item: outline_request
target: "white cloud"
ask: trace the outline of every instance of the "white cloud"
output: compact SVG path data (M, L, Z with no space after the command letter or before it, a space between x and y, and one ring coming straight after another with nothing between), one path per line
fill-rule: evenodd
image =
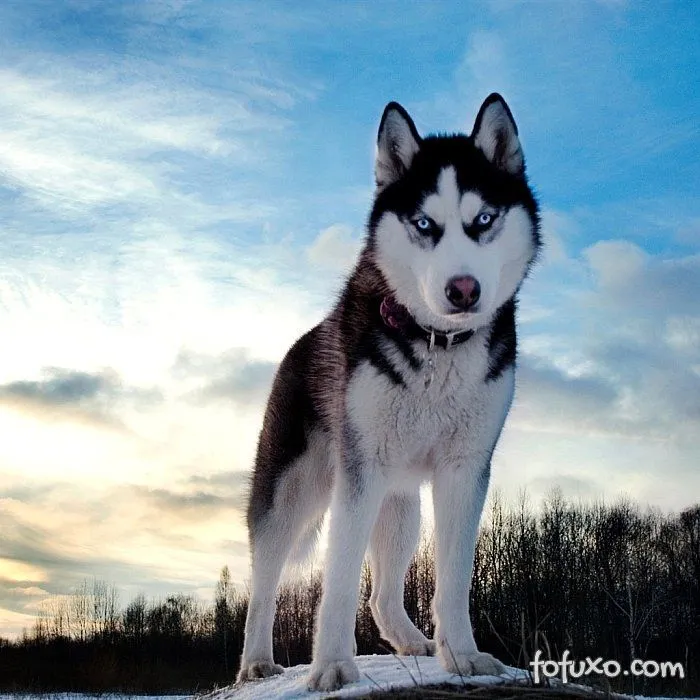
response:
M678 315L670 315L666 322L666 342L677 352L685 355L697 357L697 352L700 347L700 316Z
M602 240L573 255L560 250L534 270L523 291L520 337L521 358L516 398L502 441L496 453L495 483L510 491L527 483L537 498L557 483L565 487L567 496L615 496L624 494L668 509L688 506L700 490L700 476L694 466L700 446L700 382L696 368L700 365L700 316L695 299L700 298L700 257L651 253L629 240ZM561 231L572 244L581 243L581 231L575 217L557 212L544 215L545 241ZM551 313L532 313L542 306Z
M168 202L184 212L187 202L182 201L182 186L174 185L175 166L168 161L170 155L226 159L227 164L254 164L261 156L262 141L255 135L271 136L289 124L285 118L251 106L244 81L236 93L221 94L182 84L161 83L157 76L126 79L111 67L100 71L82 69L59 59L58 65L0 71L3 90L0 96L0 172L8 183L45 206L67 214L113 203L167 208ZM255 87L256 99L277 99L273 91L266 96Z
M16 593L23 596L33 597L40 596L49 596L48 592L36 586L29 586L27 587L17 587L9 589L8 593Z
M614 240L610 241L599 241L583 252L592 270L596 275L602 292L618 289L630 292L630 282L645 282L641 277L649 257L640 247L631 242L623 240ZM656 281L650 277L637 291L641 300L648 293L650 286L652 289Z
M469 35L468 44L464 59L457 72L456 78L461 89L467 91L467 86L472 95L474 109L478 109L482 100L492 92L501 92L507 99L514 94L512 82L512 72L510 68L504 37L496 31L477 29ZM468 126L469 131L473 123L473 117Z
M541 231L543 250L541 264L546 265L555 265L569 263L570 259L567 253L565 242L578 233L578 226L572 217L562 212L551 209L542 209L541 214Z
M352 227L344 224L334 224L322 230L307 251L310 262L338 272L347 273L354 266L362 244L361 239L354 234Z

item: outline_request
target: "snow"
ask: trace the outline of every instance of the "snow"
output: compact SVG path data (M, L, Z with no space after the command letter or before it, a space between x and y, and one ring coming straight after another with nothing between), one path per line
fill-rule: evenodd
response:
M138 696L118 694L104 694L100 695L73 693L21 694L0 694L0 700L128 700L132 698L136 700L285 700L358 697L374 691L447 683L459 687L464 686L504 684L528 681L530 675L524 670L508 667L502 676L473 676L464 678L444 671L435 657L413 657L388 655L355 656L362 680L334 692L310 692L305 687L310 665L301 665L285 669L284 673L267 679L229 686L204 694L186 695ZM680 700L676 698L652 698L637 695L617 697L628 697L632 700ZM700 700L700 698L684 698L681 700ZM593 690L577 685L578 689Z
M435 657L418 657L387 655L355 656L361 677L359 681L334 692L311 692L305 688L310 665L301 665L285 669L284 673L273 677L220 689L207 696L207 700L279 700L294 700L300 698L326 698L357 697L373 691L414 687L418 685L449 683L458 686L467 685L483 685L521 681L529 677L526 671L508 667L504 676L473 676L466 678L446 672Z

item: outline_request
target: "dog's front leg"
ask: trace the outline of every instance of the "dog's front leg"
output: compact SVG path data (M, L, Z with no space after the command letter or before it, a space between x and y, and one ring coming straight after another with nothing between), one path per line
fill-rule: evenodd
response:
M363 458L355 440L346 440L343 462L336 475L331 512L329 539L321 602L318 614L311 671L308 682L309 690L331 691L359 679L359 673L354 660L354 634L361 568L370 533L386 491L385 477L376 466Z
M469 611L469 595L478 527L488 485L490 469L489 462L476 454L465 460L463 455L458 461L443 463L436 471L433 483L433 493L436 530L435 535L436 587L433 605L437 654L443 667L450 672L465 675L500 675L504 670L503 665L489 654L478 652L473 634Z

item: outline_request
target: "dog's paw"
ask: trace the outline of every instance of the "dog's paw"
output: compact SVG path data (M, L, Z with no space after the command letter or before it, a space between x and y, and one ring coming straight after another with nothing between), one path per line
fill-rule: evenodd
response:
M275 663L271 660L260 660L243 663L237 676L237 682L241 683L252 680L266 678L275 675L283 673L283 667Z
M314 691L332 691L337 690L347 684L358 681L360 677L358 668L352 659L313 663L307 685L308 689Z
M400 645L396 647L396 651L397 655L408 656L434 656L436 653L436 643L432 640L425 639L425 641L415 642Z
M444 649L440 656L442 665L448 672L465 676L482 675L499 676L505 672L505 668L503 664L490 654L476 651L469 653L460 653L454 654L450 653L449 649Z

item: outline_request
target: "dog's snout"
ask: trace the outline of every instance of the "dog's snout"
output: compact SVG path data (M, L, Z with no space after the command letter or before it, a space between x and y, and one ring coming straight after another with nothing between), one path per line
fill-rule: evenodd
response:
M472 276L464 276L451 278L446 286L445 291L447 298L454 306L466 311L475 305L479 299L480 295L480 285L477 279Z

